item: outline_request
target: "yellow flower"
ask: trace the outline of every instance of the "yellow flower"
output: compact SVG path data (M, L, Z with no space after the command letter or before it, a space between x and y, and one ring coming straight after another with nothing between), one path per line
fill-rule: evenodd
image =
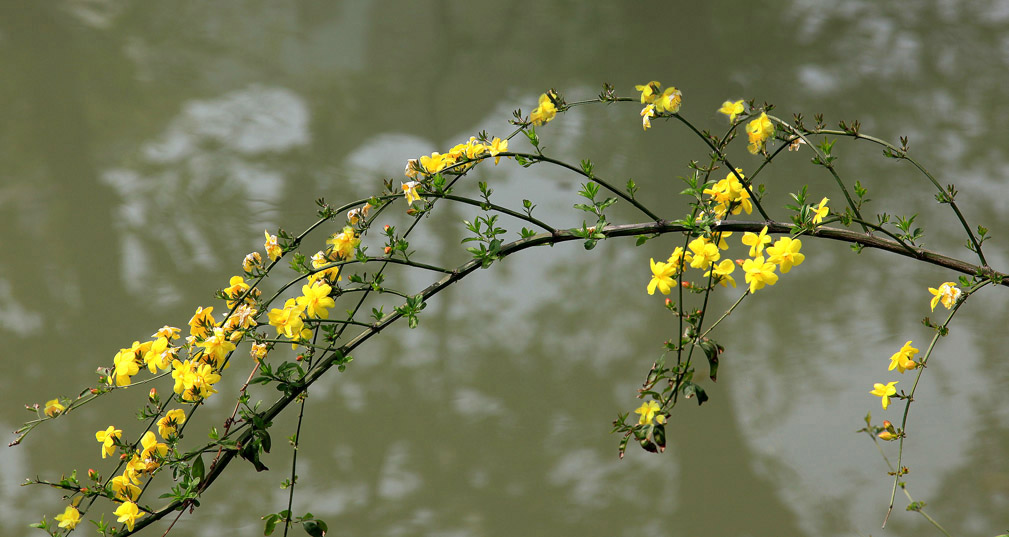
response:
M829 212L829 207L826 205L829 200L827 197L822 198L822 199L817 207L813 208L813 215L812 224L818 224L822 222L823 218L827 216Z
M406 165L405 172L405 176L411 179L416 179L417 177L419 164L417 159L409 159Z
M242 304L227 319L224 324L226 335L230 332L229 339L235 342L243 336L239 331L258 325L255 319L257 309L247 304Z
M163 337L169 340L179 339L181 330L178 328L166 325L161 328L154 334L151 337L155 339Z
M723 218L728 212L731 205L731 214L740 214L744 209L748 215L752 213L752 204L749 194L738 178L745 178L741 168L736 168L736 173L728 172L725 179L718 181L713 187L704 189L703 193L709 195L717 204L714 209L715 215L719 218Z
M766 112L762 112L760 116L748 123L746 129L749 140L748 151L752 154L756 154L764 149L765 142L774 134L774 126L766 114Z
M932 288L928 288L929 292L934 295L930 303L931 309L933 312L937 304L941 301L944 307L951 309L961 295L961 290L957 288L955 282L943 282L938 289Z
M489 148L489 152L491 156L495 157L495 166L499 163L501 157L496 156L502 152L506 152L508 149L508 140L502 140L496 136L492 141Z
M251 287L245 282L243 277L237 275L230 278L229 283L229 287L223 289L222 293L229 299L226 304L229 309L235 308L238 302L237 298L244 296L244 301L250 303L254 303L254 298L258 293L258 289L247 293Z
M919 349L915 348L911 346L912 341L908 340L898 352L893 354L890 358L891 362L888 370L897 369L901 373L907 370L915 369L919 364L913 360L914 356L919 353Z
M886 410L890 402L889 398L895 394L896 394L896 390L894 386L899 381L893 381L884 385L880 383L874 383L874 389L869 393L881 397L882 408Z
M415 181L411 181L406 183L401 183L401 186L408 204L412 206L412 203L421 199L419 194L417 192L417 187L421 185Z
M369 203L366 203L361 207L350 210L347 214L348 219L352 225L356 225L360 219L367 218L370 211L372 207Z
M148 351L144 354L143 359L151 373L156 373L160 369L165 370L169 369L172 360L178 351L178 347L169 347L168 338L162 336L157 339Z
M199 306L194 315L189 321L190 331L191 335L197 338L203 338L208 336L211 332L212 328L218 326L212 315L213 311L213 307L203 308Z
M758 235L751 232L746 232L742 239L742 243L751 247L748 254L751 258L761 254L765 245L771 242L771 237L766 235L767 230L767 226L764 226Z
M304 308L297 304L295 299L288 299L285 304L283 309L273 309L268 313L269 320L269 324L277 328L278 334L282 335L291 339L298 339L304 327L304 323L301 317Z
M270 235L268 231L264 231L266 239L264 246L266 252L271 260L274 261L281 257L282 251L277 241L277 237L274 235Z
M675 113L680 109L682 102L682 94L676 87L668 87L655 101L655 109L660 112Z
M742 114L744 110L743 100L739 100L734 102L730 101L724 101L718 112L722 113L729 116L730 123L734 121L737 115Z
M441 171L447 167L453 164L455 159L449 155L445 155L435 152L428 156L422 156L419 163L427 175L433 175ZM415 178L417 174L414 174L411 178Z
M651 126L650 119L655 116L655 104L648 104L641 110L640 114L642 117L642 122L643 130L648 130Z
M44 414L49 417L53 418L61 414L66 408L60 403L58 399L54 399L46 402L44 409Z
M734 289L736 287L736 283L734 279L731 275L734 270L735 265L731 259L725 259L718 264L712 266L710 270L703 275L708 278L713 270L716 281L720 283L723 287L727 287L730 283Z
M187 380L189 384L186 391L183 395L183 399L194 401L208 397L217 392L212 386L220 380L221 376L215 372L211 365L207 364L202 364L192 369L191 375Z
M660 406L656 401L652 400L642 404L639 408L635 410L635 413L640 414L639 425L651 425L653 419L659 424L663 424L665 421L665 416L661 414L657 414L662 410Z
M115 444L115 440L121 437L122 430L116 429L112 426L110 426L104 431L97 431L95 435L97 441L103 444L102 447L102 459L114 454L116 448Z
M333 298L329 297L332 287L325 283L318 283L313 285L305 285L302 287L303 295L295 300L299 307L303 308L308 315L318 317L324 319L328 319L328 309L336 306Z
M206 338L203 342L197 343L197 346L205 348L204 356L207 357L202 361L209 361L219 368L224 361L227 354L235 349L236 345L230 341L224 331L222 327L215 327L211 336Z
M168 448L166 444L157 442L155 435L152 431L146 431L141 440L141 444L143 449L139 457L144 460L153 460L158 461L167 456Z
M476 138L471 136L469 140L464 147L465 155L467 159L472 160L479 158L482 154L488 150L488 146L476 140Z
M641 91L641 104L651 104L655 102L656 96L661 89L661 84L657 81L652 81L645 85L636 85L635 88L637 91Z
M178 394L182 394L186 388L186 379L190 376L195 365L193 361L187 359L185 362L181 362L177 359L172 361L172 376L174 380L174 386L173 391Z
M265 358L268 352L267 344L253 344L250 349L250 353L253 358L257 360L261 360Z
M747 259L743 264L743 269L745 272L745 281L750 284L749 291L751 294L767 285L774 285L779 277L774 272L775 265L772 263L764 263L764 256L759 256L753 259Z
M146 513L140 510L136 504L131 501L127 501L122 504L114 511L114 515L118 517L117 521L126 524L129 531L133 531L134 525L137 519L145 515Z
M337 259L349 259L360 242L360 239L357 237L353 228L349 226L345 226L341 233L332 235L325 243L332 245L332 254Z
M135 485L129 475L125 474L111 478L110 482L111 488L116 499L127 501L137 499L141 493L141 489Z
M717 233L718 241L718 248L722 250L727 250L729 247L727 242L725 239L731 236L733 232L724 231Z
M136 353L131 349L123 348L114 356L114 369L113 374L115 381L115 385L124 386L131 384L131 377L139 372L139 365L137 362Z
M177 426L185 423L186 419L185 412L181 409L174 409L167 412L157 423L159 433L163 439L168 440L173 436L177 435Z
M709 242L705 237L698 237L687 245L692 252L693 258L689 265L694 268L703 269L708 268L712 263L720 258L720 253L716 244Z
M262 268L262 259L261 255L257 252L248 253L243 260L242 267L243 265L243 270L247 273L252 273L254 269Z
M684 263L691 263L693 256L688 250L686 253L682 247L676 247L666 263L670 265L674 268L674 274L679 273L683 270Z
M73 506L67 506L62 514L55 516L55 520L59 522L59 527L73 530L80 521L80 512Z
M311 285L320 280L324 280L332 286L343 278L339 275L340 267L335 266L309 275L308 281ZM317 269L333 262L333 260L329 259L324 252L320 251L313 255L311 259L313 268Z
M801 241L797 239L793 239L789 237L782 237L774 243L774 245L767 248L767 252L770 256L768 261L780 266L781 273L788 273L792 267L801 264L804 260L804 254L800 253Z
M556 107L549 94L545 93L539 97L539 106L533 110L530 116L530 120L534 126L544 125L553 119L556 115Z
M656 286L663 295L668 295L676 282L672 277L676 272L675 267L667 263L657 262L650 258L651 270L653 274L652 278L647 287L648 294L653 296Z

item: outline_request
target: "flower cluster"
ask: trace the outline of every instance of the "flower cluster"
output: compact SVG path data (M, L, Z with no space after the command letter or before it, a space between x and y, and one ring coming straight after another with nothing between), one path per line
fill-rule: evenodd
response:
M480 141L471 136L468 141L454 146L446 153L435 152L428 156L423 156L418 159L410 159L407 164L405 174L409 179L418 179L419 173L429 177L441 172L447 168L461 164L458 168L460 172L471 167L477 160L488 157L495 157L495 163L499 162L498 154L508 150L508 141L495 137L489 144Z
M669 87L662 91L662 85L657 81L652 81L644 85L636 85L635 89L641 92L640 101L645 105L641 112L643 129L646 130L651 127L651 118L661 114L675 114L680 108L682 104L682 94L676 87Z
M421 199L417 189L423 185L420 181L421 176L431 177L450 168L454 171L460 173L468 169L484 158L493 157L496 165L501 160L499 154L508 151L508 141L495 137L488 144L471 136L467 142L459 144L453 147L446 153L435 152L428 156L423 156L419 159L408 159L404 175L411 180L401 185L406 200L410 205ZM555 109L543 123L552 119ZM356 216L350 218L352 224L356 222ZM365 217L368 212L364 211Z
M214 394L230 355L244 338L258 326L256 319L261 305L261 292L241 275L235 275L219 294L230 310L221 322L214 316L214 307L199 307L188 323L189 335L182 344L175 343L182 335L182 329L166 325L156 331L147 342L136 341L114 354L112 367L103 370L102 381L113 388L131 386L135 377L145 368L153 374L171 374L175 401L183 403L197 403ZM132 530L137 520L147 514L136 504L143 489L143 480L153 476L171 456L187 418L186 410L175 408L163 412L154 422L157 432L147 430L138 442L131 444L125 440L123 430L111 425L94 433L103 459L122 451L120 458L126 462L123 472L108 480L105 494L119 504L114 513L119 521ZM284 335L293 340L310 337L311 331L305 326L309 319L326 319L335 302L331 296L340 277L338 266L314 272L302 289L302 296L289 300L284 309L269 312L270 322ZM348 226L329 239L327 250L312 257L315 268L352 257L360 242L355 229ZM73 529L79 522L81 515L77 508L78 499L55 518L61 528ZM262 269L262 256L256 251L243 258L242 267L247 277ZM44 413L49 419L58 416L68 409L58 398L46 402ZM272 260L282 256L276 237L267 233L266 251ZM269 348L266 343L255 343L251 353L258 361L264 359ZM353 222L354 218L366 217L370 206L365 205L347 217ZM157 389L152 389L149 396L151 403L159 404Z
M540 126L544 125L553 119L556 115L557 110L555 103L556 95L552 90L540 95L537 108L532 111L530 118L532 125L536 126Z
M749 141L747 148L752 155L764 151L767 140L771 138L774 132L774 125L767 116L766 112L762 112L760 116L754 119L747 124L746 130Z
M708 195L714 204L712 211L718 219L722 219L728 214L739 215L743 210L748 214L752 213L753 208L749 192L740 181L744 177L742 169L736 168L735 173L729 172L724 179L717 182L712 186L703 190L703 194Z
M678 247L666 262L656 262L653 257L650 261L652 277L647 286L648 293L653 295L656 289L667 296L677 284L677 278L682 272L686 262L690 267L705 270L704 276L724 286L737 286L732 276L735 266L729 258L720 262L721 250L729 249L725 239L732 232L717 232L711 237L701 236L689 241L687 252ZM801 240L783 236L770 246L771 241L765 225L759 233L745 232L741 241L744 246L749 246L749 259L736 261L743 267L745 281L749 286L750 293L777 282L779 276L774 272L780 268L781 273L786 273L804 261L805 256L801 252ZM765 248L768 255L765 261Z

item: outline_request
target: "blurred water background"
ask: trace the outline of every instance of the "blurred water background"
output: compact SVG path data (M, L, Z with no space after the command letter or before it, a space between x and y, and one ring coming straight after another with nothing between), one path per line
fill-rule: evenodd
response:
M723 130L727 120L715 111L726 98L774 102L778 115L825 113L829 124L858 118L866 131L890 140L907 134L914 154L944 183L956 183L969 222L992 229L987 256L995 268L1007 269L1009 138L1009 1L793 1L770 4L747 2L342 2L56 0L0 3L0 237L0 348L11 375L1 378L0 428L11 431L30 416L22 405L77 393L118 350L168 324L180 326L237 272L244 254L262 247L264 229L299 231L313 221L317 196L338 204L377 192L384 178L400 178L406 159L449 148L481 130L504 136L512 109L531 110L539 94L553 86L571 100L590 98L608 81L624 96L653 78L684 91L683 115L703 127ZM718 383L704 382L712 401L676 409L665 455L632 450L619 461L610 420L636 407L635 389L675 329L657 297L647 297L648 257L665 258L679 239L667 236L635 249L631 240L607 241L590 253L573 243L518 255L453 287L433 300L416 332L399 326L361 348L348 371L325 381L311 392L303 432L295 510L325 518L334 535L765 535L796 536L937 534L921 517L903 511L902 497L885 531L879 530L891 488L885 465L871 441L855 433L867 411L898 421L900 404L884 414L868 389L886 377L887 358L907 340L926 343L927 287L956 277L946 271L871 250L856 256L843 245L805 240L806 262L733 314L719 329L724 354ZM905 459L911 491L955 536L1005 533L1009 503L1009 409L1005 290L996 289L971 299L930 362L912 410ZM669 218L679 217L687 161L708 159L703 144L672 121L642 133L636 105L577 108L539 131L551 154L572 162L591 157L599 175L621 184L631 177ZM28 476L55 478L71 468L104 470L93 432L113 423L129 429L136 393L127 390L50 424L0 457L0 524L5 535L35 535L26 525L64 509L57 491L18 486ZM835 147L841 176L868 185L873 213L918 214L927 247L970 260L958 222L910 166L882 158L878 147L843 140ZM293 421L278 421L266 474L239 463L204 498L204 507L180 520L172 536L255 535L263 529L258 516L283 509ZM478 171L505 204L531 197L545 214L574 226L579 177L544 165L525 170L510 161ZM787 156L762 175L775 216L784 220L787 193L809 183L812 198L842 198L829 176L802 153ZM444 265L461 259L462 224L478 212L448 207L413 239L415 248ZM188 432L196 437L230 413L232 403L218 395ZM247 365L221 382L225 393L241 385ZM734 157L748 172L760 163L738 146ZM618 205L610 220L641 219ZM725 292L713 306L726 308L736 295Z

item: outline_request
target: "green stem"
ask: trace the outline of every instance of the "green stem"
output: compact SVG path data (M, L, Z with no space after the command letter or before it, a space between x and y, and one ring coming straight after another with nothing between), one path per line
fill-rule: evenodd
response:
M750 294L748 288L736 301L729 309L725 311L721 317L701 335L698 339L703 339L710 332L716 327L718 326L720 322L730 315L737 306L742 302L744 298Z
M815 132L819 134L831 134L841 136L848 136L857 139L863 139L880 145L889 149L892 154L898 155L900 159L908 161L920 172L926 176L929 180L941 193L948 194L945 190L932 174L925 169L918 161L911 157L907 156L907 153L886 141L876 137L840 130L831 130L823 129ZM982 266L988 267L987 262L983 254L980 243L976 238L962 213L954 200L950 199L949 204L954 211L963 228L967 233Z
M774 116L767 116L773 121L777 123L797 136L809 146L817 155L818 159L822 164L832 175L842 192L849 206L857 218L860 222L864 220L860 213L858 208L851 197L844 183L836 172L832 164L827 161L826 156L819 151L816 146L811 143L802 132L780 119ZM862 224L863 231L868 232L866 226Z

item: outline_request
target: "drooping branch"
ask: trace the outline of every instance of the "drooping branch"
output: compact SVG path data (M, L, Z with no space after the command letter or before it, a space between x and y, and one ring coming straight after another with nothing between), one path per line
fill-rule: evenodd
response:
M813 237L844 242L881 250L911 258L971 276L978 274L995 279L1005 278L1004 274L921 248L908 249L906 244L851 230L820 226L803 234ZM264 422L269 422L278 416L310 386L347 355L366 341L403 317L405 313L395 312L370 325L355 337L336 349L332 349L332 354L298 382L260 416ZM623 237L687 232L690 228L665 220L654 222L611 225L597 231L608 237ZM502 245L498 253L500 259L530 248L585 239L573 230L558 230L551 233L542 233ZM768 234L792 234L792 224L783 222L721 221L711 226L712 231L758 232L766 226ZM461 265L416 295L426 300L479 269L483 263L479 260L472 260ZM122 532L123 536L133 534L176 510L187 508L189 500L178 500L137 521L133 531ZM204 490L216 480L233 460L238 451L231 448L223 452L218 460L208 470L200 487ZM251 427L243 430L236 440L239 447L250 440L254 432ZM1009 277L999 283L1009 288Z

